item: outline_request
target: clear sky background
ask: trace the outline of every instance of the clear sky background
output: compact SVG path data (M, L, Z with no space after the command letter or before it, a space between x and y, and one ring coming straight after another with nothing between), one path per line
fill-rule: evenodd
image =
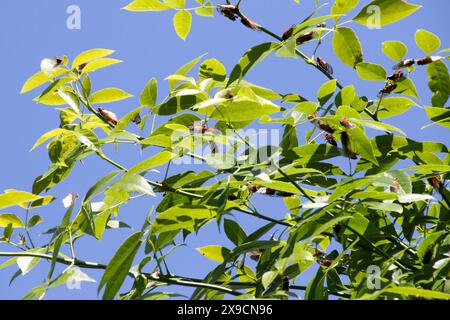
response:
M1 119L0 190L11 188L30 191L34 179L48 169L49 161L45 147L29 152L31 147L40 135L59 126L58 112L51 107L35 104L31 99L39 94L38 90L24 95L19 94L22 85L29 76L38 71L40 62L43 58L66 54L71 58L85 50L102 47L117 50L113 57L126 61L121 64L96 72L92 76L94 91L105 87L120 87L136 97L106 106L121 116L139 106L139 94L146 83L152 76L159 80L160 97L167 93L167 87L163 79L188 61L204 53L208 53L207 57L221 59L229 72L243 53L251 46L271 40L264 33L251 31L218 15L214 18L194 17L192 30L185 43L176 36L172 27L172 12L152 13L132 13L119 9L127 4L130 0L29 0L25 1L4 1L0 15L1 101L0 111ZM410 58L424 55L414 44L415 29L424 28L437 34L442 39L442 48L449 47L448 18L450 2L446 0L411 0L412 3L423 5L422 9L406 19L378 30L369 30L357 24L352 24L361 40L366 61L382 64L388 71L394 63L381 53L381 42L388 40L401 40L407 44ZM315 101L317 89L327 78L300 60L287 59L270 56L249 73L247 80L283 93L295 92ZM34 212L43 216L44 222L31 231L37 244L45 244L49 236L37 235L59 223L64 211L61 200L69 191L83 195L91 185L113 168L93 156L82 163L78 163L68 179L48 193L59 198L50 205ZM300 21L312 11L314 0L303 0L300 7L290 0L243 0L243 8L249 17L280 35L287 27ZM202 277L216 265L199 254L194 248L210 244L230 245L229 241L217 232L217 223L211 223L198 234L189 236L188 246L177 249L168 261L171 272L185 276ZM134 231L127 229L108 230L101 241L94 241L87 237L77 242L76 251L80 259L106 263L126 237ZM0 299L19 299L31 288L40 284L45 278L50 264L42 260L31 273L17 278L9 287L9 281L18 268L14 265L0 271ZM414 107L403 116L392 118L388 121L400 127L413 139L421 141L430 140L448 142L448 132L436 125L420 131L428 122L424 110ZM360 81L353 70L339 62L332 51L330 36L321 47L318 54L324 57L333 65L336 78L344 85L355 84L358 94L375 98L381 83ZM159 202L159 197L131 202L122 208L119 218L136 229L140 228L148 209ZM97 283L82 283L82 290L69 290L64 286L48 291L45 299L97 299ZM138 147L120 147L117 154L111 149L106 149L109 156L126 166L130 166L155 153L157 149L147 148L141 155ZM256 196L258 205L265 214L279 218L284 216L286 209L281 202L262 196ZM425 69L421 67L413 76L423 105L431 104ZM66 29L67 7L74 4L81 8L81 30ZM254 220L235 213L235 217L249 234L257 228ZM314 268L299 277L298 284L306 284L314 272ZM192 289L164 287L163 291L173 291L189 294ZM98 281L103 273L94 270L84 270ZM299 132L301 141L310 126L303 126ZM19 207L8 210L23 217L24 213ZM15 250L10 246L0 245L0 251ZM360 10L356 9L349 13L349 20ZM306 46L304 51L310 54L313 47ZM321 12L328 15L331 4ZM171 173L186 169L175 167ZM66 267L58 266L57 271L61 271ZM0 257L0 264L7 259Z

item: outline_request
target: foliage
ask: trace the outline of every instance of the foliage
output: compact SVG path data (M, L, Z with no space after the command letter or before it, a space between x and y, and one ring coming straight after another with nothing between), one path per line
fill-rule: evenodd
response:
M404 61L408 48L400 40L385 41L381 51L397 63L395 74L389 75L384 66L365 59L360 41L351 23L340 23L341 18L357 7L359 1L336 0L330 11L320 7L280 37L253 21L243 13L239 3L215 4L206 0L196 0L198 7L187 7L184 0L134 0L123 9L131 11L173 11L173 29L184 41L190 32L193 14L212 17L215 9L224 17L272 37L272 41L256 45L244 53L229 73L219 59L199 57L190 61L168 77L169 93L161 100L156 79L151 78L138 99L140 106L119 120L113 112L98 106L130 98L130 94L118 88L107 88L92 92L92 72L122 62L111 57L113 50L98 48L81 53L69 62L68 56L43 61L41 70L30 77L23 86L22 93L44 88L34 100L44 105L57 106L62 124L39 137L32 149L46 143L51 162L48 170L34 180L32 193L9 189L0 195L0 226L3 230L1 241L20 247L22 251L0 253L10 257L0 268L18 264L17 275L29 273L40 260L51 260L51 268L45 282L28 293L24 298L42 298L47 290L64 283L75 267L105 269L98 288L104 299L149 299L177 297L175 293L157 291L158 287L169 284L196 287L191 299L256 298L285 298L326 299L333 295L345 299L450 299L450 194L446 186L450 171L450 157L447 145L431 141L416 141L405 136L402 128L385 123L384 119L407 113L410 107L420 105L413 73L427 73L432 97L430 106L424 106L424 112L431 122L449 128L450 112L445 106L450 94L446 49L439 51L442 42L437 35L422 29L411 35L426 56ZM30 234L43 217L28 214L35 208L50 204L55 198L41 195L66 179L77 164L86 157L99 157L115 169L97 181L82 198L70 193L64 201L67 210L59 224L48 231L49 241L35 247ZM300 94L279 93L244 80L247 74L270 54L290 58L300 58L327 77L317 94L317 101L309 101ZM116 219L123 205L140 197L161 196L161 201L146 217L142 227L129 236L106 265L81 260L75 253L76 240L86 236L99 240L108 229L123 227ZM215 222L234 245L227 247L214 243L196 250L218 265L201 280L169 273L166 257L209 222ZM320 44L329 40L338 59L363 80L380 82L380 91L377 99L357 95L357 84L344 87L333 76L331 67L324 59L303 53L302 44L310 41ZM369 5L380 7L380 27L401 20L420 8L404 1L374 0L354 15L353 22L367 24ZM139 148L156 147L160 151L127 169L108 157L103 150L106 145L132 143ZM239 132L257 121L261 124L277 124L284 132L279 146L256 146ZM251 199L257 194L285 203L287 213L281 221L254 206ZM197 172L189 170L170 176L169 164L183 157L199 160L209 169ZM231 215L250 215L265 225L255 230L244 230ZM319 268L306 287L296 286L295 281L314 264ZM168 172L162 182L149 179L151 170L164 166ZM160 127L145 130L155 117L170 116ZM371 266L378 267L380 287L372 288ZM26 209L25 219L3 210L14 206ZM304 145L300 143L297 129L311 126ZM57 262L69 266L61 275L53 275ZM76 275L80 281L94 281L77 268ZM15 244L12 235L22 229L27 233ZM72 258L60 253L63 246L71 248ZM132 289L123 285L126 276L133 278ZM199 147L212 146L206 155L197 153ZM368 135L367 129L376 130L377 135ZM140 262L137 253L143 251L145 256ZM282 230L278 233L270 233L275 227ZM325 133L326 142L317 140Z

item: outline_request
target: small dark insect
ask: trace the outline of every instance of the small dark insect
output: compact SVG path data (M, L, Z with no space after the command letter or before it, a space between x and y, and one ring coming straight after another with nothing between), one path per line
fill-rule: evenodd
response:
M403 71L399 69L400 70L397 70L391 75L387 77L387 79L392 81L394 82L398 82L404 75Z
M257 192L261 187L257 184L251 183L247 185L248 190L250 190L252 192Z
M289 291L290 286L289 281L289 277L286 277L286 276L282 278L282 290L287 291Z
M386 85L383 89L379 91L378 96L379 97L387 96L388 95L394 91L397 87L397 84L393 83L389 83L391 84Z
M86 66L87 64L88 63L84 63L76 67L75 71L79 73L81 73Z
M316 248L315 247L314 252L313 256L315 257L322 258L325 256L325 253L320 250Z
M318 260L320 265L323 266L327 267L331 266L331 265L333 262L333 260L325 259L320 259Z
M249 252L249 256L252 260L257 261L259 261L260 257L262 253L262 250L260 249L256 249L254 250Z
M322 120L318 120L316 114L313 114L309 116L308 119L309 120L315 124L318 128L331 134L335 132L335 131L329 124Z
M318 28L326 28L327 26L326 22L322 22L318 24L315 26Z
M332 66L323 59L324 58L317 57L316 60L319 67L329 74L333 74L333 70Z
M355 127L355 125L351 123L349 119L345 117L344 117L340 119L340 124L345 127L345 128L350 129Z
M399 63L394 66L393 67L394 71L395 70L403 68L406 68L411 66L414 65L415 61L414 59L406 59L399 62Z
M311 40L317 37L318 35L318 33L314 31L310 31L310 32L305 33L299 36L296 41L297 45L299 45Z
M274 190L270 188L264 187L260 187L262 188L259 188L256 192L260 194L269 195L275 195L275 190Z
M117 125L118 121L116 114L108 110L102 108L98 108L97 110L101 117L105 120L113 124L113 125Z
M260 26L254 22L249 19L245 17L241 18L241 23L245 26L253 30L259 30Z
M342 132L341 135L341 139L343 148L345 155L351 159L357 159L357 155L355 151L353 150L352 149L350 140L347 133L346 132Z
M292 36L295 26L292 26L288 28L282 35L282 39L285 40L289 39Z
M228 196L228 200L233 201L238 199L238 197L236 195L232 194Z
M55 67L56 67L60 66L63 62L64 61L64 57L58 56L56 57L55 58L56 63Z
M235 6L230 4L221 4L217 6L217 11L224 16L233 21L236 21L238 17L237 12L237 10Z
M394 177L393 182L393 186L390 187L390 191L396 193L398 193L401 187L401 186L397 177Z
M276 196L283 197L289 197L293 195L292 193L281 191L276 191Z
M443 59L443 57L439 56L428 56L416 60L416 63L419 65L424 65L429 64L433 62L438 61Z
M427 179L430 185L436 189L438 190L443 187L443 183L441 179L440 178L435 176Z
M337 143L332 134L325 134L324 137L327 142L332 145L336 147L337 147Z
M199 121L195 121L193 125L189 126L189 129L191 133L195 133L199 134L201 133L205 133L208 128L207 129L206 125Z
M138 113L131 121L137 125L139 125L140 124L142 120L140 114Z
M19 240L18 245L21 246L25 246L26 242L26 237L24 235L20 234L19 235Z
M235 97L235 93L234 95L233 91L229 90L228 89L224 95L224 98L227 99L231 99Z

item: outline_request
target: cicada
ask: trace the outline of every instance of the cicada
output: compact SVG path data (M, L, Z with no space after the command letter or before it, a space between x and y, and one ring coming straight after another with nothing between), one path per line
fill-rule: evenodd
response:
M332 66L328 63L322 58L318 57L316 57L316 61L318 66L323 70L329 74L333 74L333 70Z

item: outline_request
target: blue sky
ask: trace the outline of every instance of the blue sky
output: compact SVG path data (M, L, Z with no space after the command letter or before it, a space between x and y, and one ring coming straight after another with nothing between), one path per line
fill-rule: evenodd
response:
M140 105L138 98L143 87L151 77L157 77L161 96L166 94L167 87L163 79L191 59L205 53L223 62L229 71L245 51L251 46L271 40L263 33L250 30L219 16L214 18L194 17L192 30L186 42L179 39L172 30L172 12L152 13L132 13L119 9L130 1L44 0L24 1L8 1L3 3L0 18L1 59L3 76L1 82L1 115L3 120L0 130L3 151L0 157L0 190L11 188L30 191L33 179L46 171L49 163L45 146L29 152L30 148L41 134L60 125L58 114L52 107L36 104L31 100L40 92L36 91L23 95L19 94L23 82L38 69L42 58L65 54L71 57L87 49L102 47L116 50L114 57L126 62L92 74L93 90L108 87L119 87L133 94L133 98L107 106L121 116ZM388 70L394 63L381 53L381 42L388 40L400 40L407 44L410 57L419 57L423 55L413 42L415 29L424 28L441 36L442 48L449 47L447 23L450 2L443 0L411 0L411 2L425 6L409 18L378 30L368 30L360 25L352 24L361 40L366 60L384 65ZM314 101L317 90L326 79L318 72L301 61L270 56L249 73L247 80L284 93L296 92ZM81 195L101 177L113 168L93 157L77 165L67 180L48 193L59 198L49 206L35 211L45 219L33 232L37 243L44 244L48 239L38 234L55 225L65 211L60 200L69 192L74 191ZM312 11L312 0L303 0L301 7L288 0L243 0L243 7L248 16L276 33L281 34L287 27L301 20ZM212 223L196 236L192 234L188 240L188 246L179 248L168 260L172 273L200 277L216 265L196 252L194 248L209 244L230 245L229 241L217 232L216 224ZM77 243L76 251L80 259L106 263L124 239L132 232L128 228L106 232L104 238L97 242L86 238ZM17 278L9 288L9 280L18 268L9 267L0 271L0 299L19 299L31 288L41 283L48 271L48 262L42 261L31 273ZM427 122L424 110L414 107L405 115L391 119L390 123L395 124L416 140L448 141L448 132L436 125L420 131ZM354 83L358 94L374 97L379 89L380 83L360 81L351 69L337 61L332 51L330 37L321 47L318 54L324 57L333 65L335 75L344 86ZM148 209L159 201L159 197L155 199L140 199L125 206L118 218L138 229ZM97 297L97 284L83 283L82 290L68 290L64 286L47 292L46 299L92 299ZM117 154L111 149L107 149L108 154L119 162L129 166L154 153L156 149L148 149L141 154L137 147L121 146ZM266 214L280 218L287 212L282 202L258 196L257 202ZM422 105L430 105L430 98L425 69L414 72L413 78L418 89ZM81 8L81 30L66 29L67 7L74 4ZM236 218L248 233L255 229L254 220L235 213ZM313 271L301 276L298 283L306 284ZM87 270L90 276L100 280L101 271ZM179 288L167 288L163 290L190 293L191 289ZM23 211L14 208L9 211L23 216ZM0 252L12 249L0 244ZM312 48L307 45L304 51L311 54ZM323 10L323 15L329 12L329 6ZM349 19L359 11L349 13ZM175 168L173 173L184 169Z

